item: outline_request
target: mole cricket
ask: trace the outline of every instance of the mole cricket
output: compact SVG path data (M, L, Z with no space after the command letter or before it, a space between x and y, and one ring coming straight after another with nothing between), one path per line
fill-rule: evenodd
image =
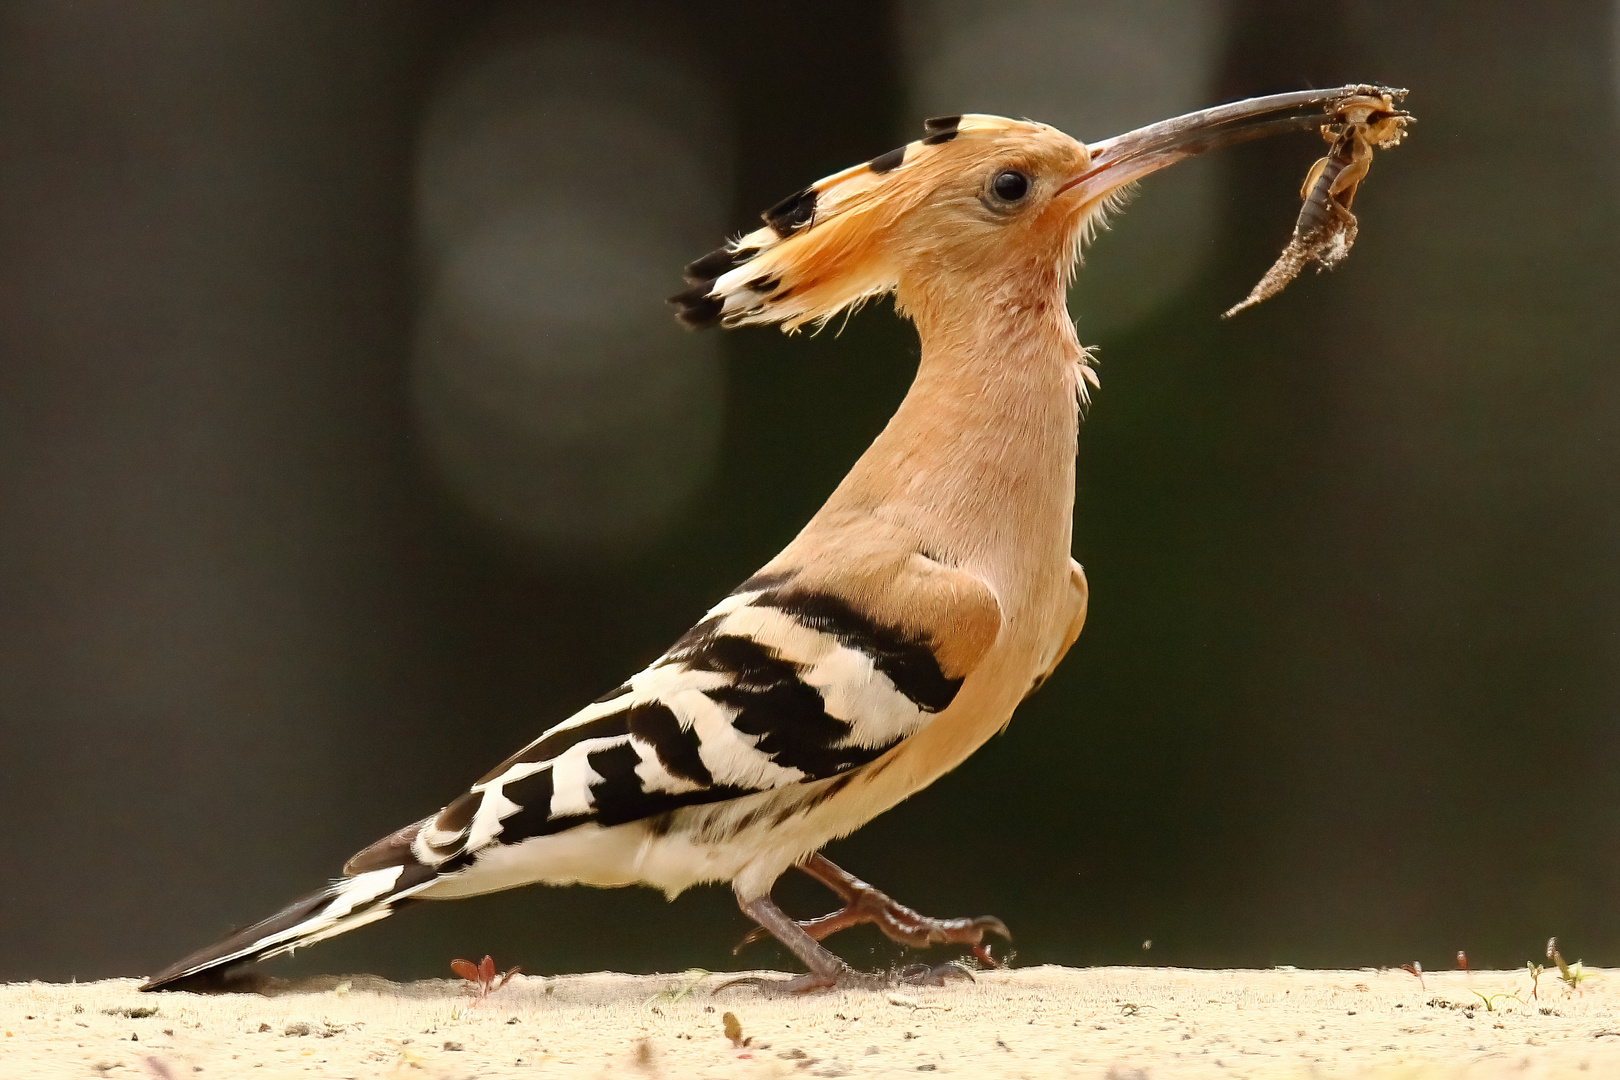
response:
M1300 192L1303 203L1292 235L1281 255L1245 299L1222 314L1226 319L1279 293L1298 275L1308 261L1317 260L1320 269L1331 269L1347 256L1357 234L1357 219L1349 210L1358 186L1369 172L1374 149L1397 146L1414 117L1394 105L1407 94L1405 90L1392 90L1376 95L1357 95L1336 101L1320 133L1331 146L1328 154L1316 161L1306 176Z

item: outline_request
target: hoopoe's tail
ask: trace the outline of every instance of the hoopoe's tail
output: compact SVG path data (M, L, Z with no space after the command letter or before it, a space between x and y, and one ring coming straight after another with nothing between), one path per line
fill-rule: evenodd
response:
M184 958L148 978L139 990L184 989L181 985L217 973L228 966L257 961L285 953L388 917L404 902L442 877L440 868L407 859L398 864L363 870L348 876L294 902L277 913Z

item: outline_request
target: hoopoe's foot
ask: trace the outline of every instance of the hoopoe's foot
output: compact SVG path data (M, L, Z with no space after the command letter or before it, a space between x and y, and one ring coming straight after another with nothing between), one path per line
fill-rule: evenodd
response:
M736 986L750 986L767 996L789 996L825 990L874 990L893 985L895 981L883 975L858 971L843 964L841 970L824 973L812 972L786 978L775 978L760 976L745 976L728 980L714 989L713 994Z
M748 901L738 900L742 910L785 945L810 969L806 974L783 979L747 976L729 980L712 991L716 993L734 986L749 985L768 995L796 994L829 989L882 989L900 985L921 985L942 986L950 979L965 978L972 982L973 975L964 965L953 963L932 967L918 963L894 973L867 973L856 970L817 943L798 922L788 916L767 896Z
M811 968L810 973L785 980L744 977L726 982L714 992L736 985L754 985L767 994L799 993L821 989L874 989L899 985L944 985L952 979L973 979L970 967L955 961L936 966L913 964L889 974L872 974L856 971L819 944L820 940L840 930L864 923L873 923L890 939L917 950L932 944L967 944L974 961L983 968L1001 967L983 939L988 932L1010 941L1010 932L1000 918L990 917L939 919L922 915L816 854L799 868L831 889L845 904L839 911L815 919L794 921L766 897L740 905L758 924L733 951L768 935L777 937Z
M714 994L737 985L750 985L769 995L796 994L825 989L878 989L889 981L883 976L858 972L818 943L794 920L783 912L769 897L765 896L746 901L738 897L742 911L759 924L758 935L769 933L783 943L810 969L808 973L783 980L749 976L729 980L715 989Z
M954 980L976 981L971 969L959 962L953 961L934 966L922 964L913 964L901 969L898 974L899 981L907 985L924 986L943 986Z
M987 932L1011 941L1011 934L1003 921L993 916L942 919L925 916L891 898L880 890L843 870L821 855L817 854L799 866L801 870L826 886L844 902L844 908L830 914L796 923L813 939L819 941L835 932L864 923L874 924L891 940L915 949L922 949L931 944L968 944L976 960L986 967L998 966L983 939ZM755 930L743 944L762 936L764 930Z
M890 973L864 973L845 965L839 971L828 974L809 973L784 979L755 976L747 976L729 980L716 988L714 993L740 985L752 986L766 996L787 996L823 990L875 990L906 986L922 986L941 987L954 980L976 981L970 969L957 961L936 965L914 964Z

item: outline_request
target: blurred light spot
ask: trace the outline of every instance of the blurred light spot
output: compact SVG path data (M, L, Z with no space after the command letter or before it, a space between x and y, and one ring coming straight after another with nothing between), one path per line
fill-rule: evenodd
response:
M430 455L447 482L483 519L554 552L627 551L647 545L709 474L718 446L722 391L717 339L679 330L662 299L680 287L679 268L720 240L729 196L729 163L720 113L707 88L674 60L619 41L570 35L531 40L482 58L451 81L431 106L419 149L417 197L424 291L416 348L415 399Z
M1048 122L1083 141L1094 141L1207 105L1223 43L1226 5L1208 0L1012 0L992 5L959 0L902 0L902 26L909 69L913 112L919 116L965 112L987 112ZM1188 284L1211 251L1217 178L1211 162L1194 160L1148 178L1137 201L1093 244L1070 301L1085 339L1132 325Z

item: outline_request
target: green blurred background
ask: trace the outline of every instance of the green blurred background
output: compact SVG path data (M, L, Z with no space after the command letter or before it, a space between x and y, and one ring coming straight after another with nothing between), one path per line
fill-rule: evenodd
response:
M497 759L641 666L791 537L887 419L916 364L914 333L877 304L834 334L683 334L661 305L682 265L804 183L915 137L923 115L968 110L1032 116L1091 140L1220 100L1355 80L1408 86L1419 122L1407 144L1380 157L1356 201L1363 229L1350 262L1224 324L1287 238L1313 139L1254 144L1155 177L1094 247L1072 301L1083 340L1100 347L1102 386L1081 433L1075 548L1093 588L1089 624L1057 676L963 768L828 851L840 863L931 914L998 914L1015 929L1019 962L1302 965L1521 965L1557 933L1571 958L1620 958L1620 150L1613 3L1092 2L562 3L16 1L0 5L0 821L0 980L145 973L319 884L358 847L446 802ZM444 977L449 958L488 954L533 973L792 964L769 944L730 955L748 925L723 887L688 894L541 888L409 911L273 968ZM836 942L852 962L888 964L899 950L862 930ZM809 883L785 879L778 898L802 916L830 906Z

